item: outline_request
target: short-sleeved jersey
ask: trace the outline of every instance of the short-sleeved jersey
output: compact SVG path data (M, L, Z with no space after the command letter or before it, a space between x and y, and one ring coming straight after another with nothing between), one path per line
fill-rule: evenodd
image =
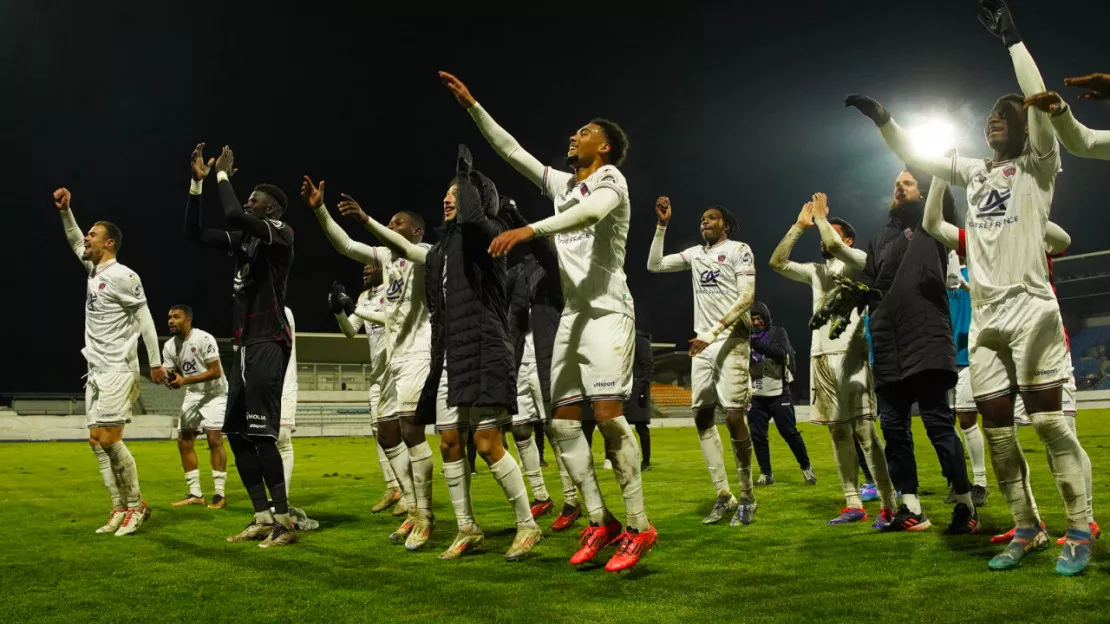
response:
M386 247L374 247L379 265L384 268L383 282L384 294L387 306L388 357L400 360L411 358L430 358L431 338L430 317L424 289L424 265L394 254ZM432 245L420 243L421 248L429 249Z
M605 165L579 183L573 174L546 167L543 182L544 194L554 201L555 213L561 213L574 207L601 188L607 188L616 192L620 198L620 204L597 224L575 231L558 234L554 236L560 267L560 275L566 310L573 312L599 311L620 313L635 318L634 305L624 270L624 264L631 212L628 188L624 177L615 166Z
M214 337L205 331L193 328L187 337L173 336L163 346L163 363L167 371L174 371L185 377L198 375L207 372L211 364L220 360L217 342ZM221 369L220 378L197 384L191 384L184 387L187 393L214 396L226 395L228 388L225 375Z
M865 324L858 311L853 309L848 327L835 340L830 338L828 325L812 331L811 338L811 357L823 355L850 352L863 352L868 346ZM835 286L835 277L855 277L857 271L839 259L834 258L822 263L807 263L799 266L810 268L805 269L812 289L814 313L820 306L826 293Z
M951 322L953 331L953 338L957 352L957 366L968 366L968 340L972 313L970 293L962 288L948 289ZM967 267L961 267L960 271L966 281L968 278L968 271Z
M233 284L234 302L233 327L237 345L248 345L259 342L276 341L292 344L293 338L287 322L281 311L285 306L287 281L293 260L293 247L294 237L292 229L282 221L266 219L269 235L274 238L280 237L286 241L286 245L273 245L254 236L239 232L228 232L229 239L237 266Z
M733 306L739 297L741 277L755 276L755 266L753 253L747 243L726 239L711 247L706 245L690 247L679 254L691 272L694 300L694 331L700 334L712 331ZM736 323L732 332L722 332L716 340L720 341L733 337L748 339L750 332L750 313L746 312L741 322Z
M1017 159L996 163L986 160L955 158L953 165L953 184L966 187L969 206L966 219L966 263L968 267L972 301L977 306L988 304L1020 292L1047 299L1054 297L1048 278L1048 269L1044 248L1045 227L1049 218L1056 176L1060 168L1059 150L1054 142L1053 150L1044 155L1036 155L1029 146Z
M372 381L380 379L388 362L387 349L387 337L384 325L373 323L363 320L359 317L368 340L370 356L370 364L369 377ZM365 290L361 293L356 304L356 318L360 311L366 313L385 313L388 309L385 296L385 284L372 289Z
M109 260L93 268L87 281L85 325L85 346L82 350L90 368L99 371L138 371L137 346L140 336L138 310L147 303L141 280L134 271L114 260Z

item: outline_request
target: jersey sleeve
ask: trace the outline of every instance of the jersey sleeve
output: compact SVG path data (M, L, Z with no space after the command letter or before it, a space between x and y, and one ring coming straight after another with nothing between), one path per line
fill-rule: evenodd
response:
M566 188L573 178L573 174L557 170L547 165L544 170L542 182L543 182L543 195L551 199L557 198L561 191Z
M755 270L754 255L747 244L743 244L738 247L733 262L734 273L739 276L754 276L756 272Z
M985 168L985 160L954 156L952 159L952 166L951 181L952 185L966 188L976 175L982 172Z
M215 361L219 360L218 346L215 339L212 335L209 334L204 336L198 351L201 358L206 364L210 364Z
M616 192L622 200L628 201L628 188L626 179L620 171L613 165L606 165L598 170L594 175L596 179L591 185L590 191L593 192L602 188L609 188Z
M162 360L164 368L168 371L172 371L178 369L175 362L174 351L172 347L174 340L172 337L163 345L162 354Z
M112 284L113 287L112 292L113 296L122 307L129 308L134 308L145 305L147 302L141 280L135 272L128 270L125 274L115 279Z

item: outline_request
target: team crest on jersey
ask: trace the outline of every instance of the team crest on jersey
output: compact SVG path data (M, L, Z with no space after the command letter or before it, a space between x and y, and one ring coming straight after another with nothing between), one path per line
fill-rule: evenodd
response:
M583 183L579 188L580 192L583 196L587 196L589 193L587 186Z
M404 268L406 265L406 260L402 259L399 262L399 266L400 268Z
M717 261L720 263L726 262L725 261L727 257L727 256L723 254L719 254L717 257Z
M1002 217L1006 215L1007 211L1007 203L1011 196L1011 192L1008 188L1000 191L996 189L991 189L990 193L978 207L978 217Z
M741 264L750 264L753 260L751 252L745 251L741 257Z
M1017 172L1016 166L1011 165L1007 167L1003 170L1003 175L1008 178L1013 177Z
M708 270L700 272L700 285L704 288L715 288L718 286L718 282L720 275L720 270Z
M103 290L106 288L106 284L103 282L102 282L98 284L98 290Z

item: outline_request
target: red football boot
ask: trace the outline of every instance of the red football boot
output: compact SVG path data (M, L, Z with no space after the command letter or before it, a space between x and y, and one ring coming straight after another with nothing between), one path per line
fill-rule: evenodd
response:
M578 565L591 560L605 547L620 538L622 526L614 517L601 526L588 526L581 533L579 550L570 558L571 565Z
M610 572L619 572L635 566L643 555L654 546L657 540L657 532L652 525L648 530L638 533L627 531L621 535L619 545L616 552L607 564L605 569Z

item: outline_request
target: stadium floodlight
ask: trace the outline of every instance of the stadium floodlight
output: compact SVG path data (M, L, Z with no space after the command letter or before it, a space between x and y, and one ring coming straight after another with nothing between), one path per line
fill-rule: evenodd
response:
M940 118L926 121L911 128L909 132L915 150L922 155L931 156L936 156L944 154L946 150L955 147L955 129L952 123Z

